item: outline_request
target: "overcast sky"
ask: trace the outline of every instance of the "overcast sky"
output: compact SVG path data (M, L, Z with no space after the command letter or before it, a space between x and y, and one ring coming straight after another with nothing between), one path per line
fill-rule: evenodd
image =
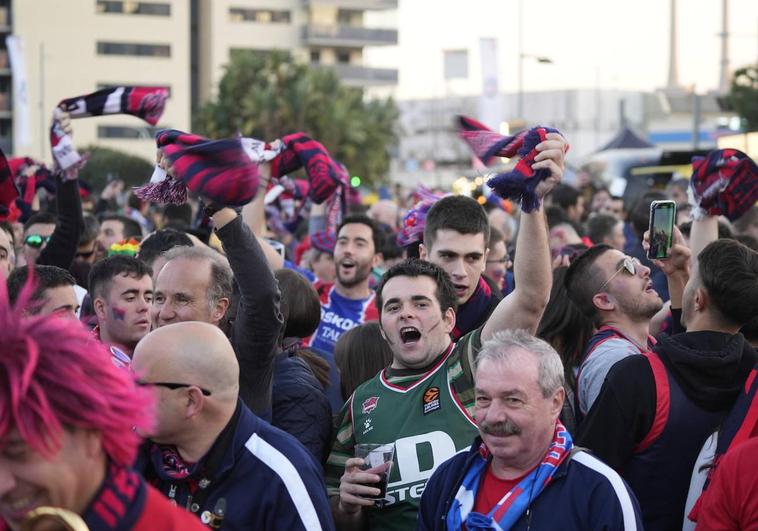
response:
M523 0L523 51L527 54L549 57L555 64L544 65L530 59L524 60L524 87L526 91L568 88L604 88L650 90L666 85L669 51L669 0ZM398 11L369 13L366 25L398 27L400 34L398 47L369 49L366 54L366 64L400 68L400 80L396 94L401 99L478 93L481 86L479 38L497 37L500 91L511 92L517 91L519 0L400 0ZM722 0L678 0L677 15L680 84L702 92L718 88ZM729 41L732 69L758 60L758 0L730 0L729 15L731 37ZM443 82L443 58L444 49L469 49L469 79Z

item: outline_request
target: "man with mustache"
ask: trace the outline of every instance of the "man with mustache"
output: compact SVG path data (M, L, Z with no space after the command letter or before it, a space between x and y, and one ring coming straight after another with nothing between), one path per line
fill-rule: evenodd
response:
M485 324L453 343L450 335L456 324L456 304L458 295L448 274L433 262L411 259L392 266L383 276L376 291L382 333L393 352L392 365L357 388L338 416L338 428L326 468L327 487L332 498L332 510L338 528L383 530L415 528L420 498L429 477L442 462L468 447L475 434L473 364L482 343L499 331L512 328L536 329L550 294L552 276L544 210L540 207L528 213L522 213L514 268L516 279L516 289L498 304ZM557 135L536 146L539 152L532 169L549 169L550 176L537 185L535 192L541 200L559 181L562 175L565 141ZM353 457L356 444L394 444L394 466L389 470L386 496L378 502L369 498L378 496L381 469L362 471L363 459Z
M641 524L637 502L617 473L597 459L573 446L571 436L558 419L565 396L562 364L558 353L548 344L522 330L500 332L484 343L475 364L475 411L479 434L468 452L460 453L440 466L428 482L421 501L418 530L469 529L513 529L525 527L537 530L558 529L637 529Z

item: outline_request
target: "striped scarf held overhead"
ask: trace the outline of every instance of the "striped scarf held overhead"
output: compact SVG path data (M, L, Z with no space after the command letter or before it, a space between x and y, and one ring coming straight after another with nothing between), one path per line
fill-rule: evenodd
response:
M738 219L758 201L758 166L747 154L735 149L724 149L710 152L706 157L694 157L692 161L693 171L688 192L690 201L693 207L693 215L697 220L705 214L712 216L724 215L731 221Z
M201 136L174 130L164 130L156 134L156 144L163 152L172 167L172 176L167 175L161 168L156 168L150 183L135 190L136 195L143 199L164 203L180 204L186 201L187 189L219 205L238 206L246 204L256 196L260 179L259 165L269 161L271 169L272 185L281 187L280 193L285 192L296 198L303 195L305 189L312 202L319 203L329 200L331 204L327 214L330 223L336 223L345 209L345 189L348 183L348 175L345 167L333 160L324 146L301 133L290 134L270 143L250 138L239 137L214 141ZM303 167L308 177L308 186L304 189L286 175Z
M83 165L83 158L75 149L71 136L64 131L60 121L62 113L68 113L71 119L114 114L127 114L139 117L151 125L156 125L164 110L168 92L167 88L157 87L123 86L103 89L86 95L64 99L55 108L50 133L51 144L55 162L57 167L65 172Z
M557 129L541 126L509 136L501 135L489 129L484 125L468 117L458 116L459 135L469 146L473 152L485 165L489 165L495 157L504 157L511 158L517 155L521 158L512 170L496 175L488 180L487 184L499 197L519 202L523 211L529 213L539 207L540 200L535 191L539 183L550 176L550 171L546 169L533 170L532 165L537 154L536 146L546 139L548 133L561 133Z
M507 531L518 521L528 508L550 482L561 463L570 456L573 443L571 436L564 426L557 420L552 442L542 462L499 500L487 515L473 512L479 487L490 463L489 451L483 442L480 448L480 455L475 459L466 472L461 485L446 516L447 530L460 530L464 524L468 531L490 530L490 529Z

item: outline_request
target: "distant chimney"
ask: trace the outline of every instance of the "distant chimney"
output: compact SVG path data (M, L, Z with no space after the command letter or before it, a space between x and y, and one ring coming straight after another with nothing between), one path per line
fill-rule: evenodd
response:
M670 23L669 64L667 88L672 89L679 87L678 72L677 34L676 13L676 0L670 0Z
M728 0L722 0L722 30L720 34L721 44L720 77L719 75L719 92L723 94L728 92L730 88L729 53L728 44L729 44L728 19Z

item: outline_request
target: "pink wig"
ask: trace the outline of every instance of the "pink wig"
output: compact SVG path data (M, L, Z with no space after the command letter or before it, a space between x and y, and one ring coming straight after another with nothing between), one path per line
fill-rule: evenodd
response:
M153 403L150 392L137 386L131 373L114 365L105 346L98 341L80 324L53 316L29 316L23 314L24 307L28 304L33 290L30 281L26 284L14 308L9 305L5 282L0 282L0 448L14 428L29 446L46 457L51 457L60 449L62 430L76 428L101 432L104 451L112 462L127 466L133 463L140 440L133 428L152 428Z

